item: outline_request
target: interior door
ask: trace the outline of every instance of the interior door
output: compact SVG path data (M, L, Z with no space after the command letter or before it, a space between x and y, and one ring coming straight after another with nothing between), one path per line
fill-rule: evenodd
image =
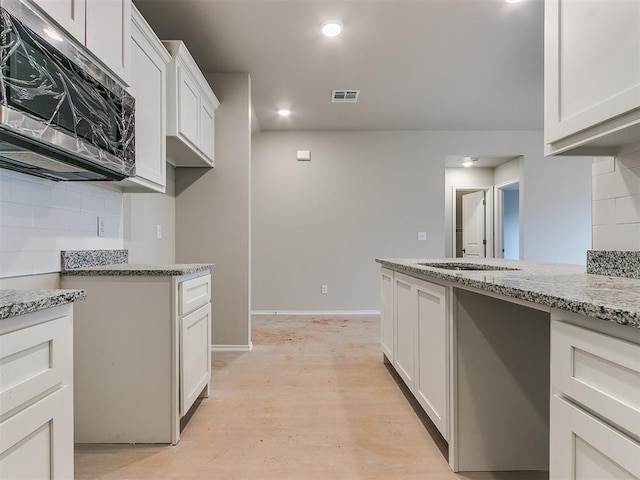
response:
M485 191L479 191L473 193L462 195L462 208L463 230L462 234L463 246L463 257L485 258L486 254L485 249Z

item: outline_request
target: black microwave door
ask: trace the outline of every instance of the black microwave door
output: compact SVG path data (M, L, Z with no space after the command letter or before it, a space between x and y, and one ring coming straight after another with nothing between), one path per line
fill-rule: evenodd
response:
M44 40L5 11L2 11L2 53L3 99L7 105L44 121L44 125L52 125L56 128L64 130L122 158L122 135L119 127L123 112L121 102L111 92L48 44Z

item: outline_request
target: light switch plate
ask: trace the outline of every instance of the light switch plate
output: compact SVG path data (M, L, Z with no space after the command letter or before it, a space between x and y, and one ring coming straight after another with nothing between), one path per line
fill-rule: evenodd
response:
M308 150L298 150L297 153L297 160L300 161L309 161L311 160L310 155L310 151Z
M425 232L418 232L417 235L417 239L420 241L426 241L427 237L427 233Z

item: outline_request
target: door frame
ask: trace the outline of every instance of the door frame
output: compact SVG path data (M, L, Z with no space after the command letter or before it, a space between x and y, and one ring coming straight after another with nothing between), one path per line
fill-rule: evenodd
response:
M458 207L457 200L457 194L459 190L481 190L485 191L485 228L486 250L485 254L486 258L494 258L494 219L494 185L452 185L452 207L451 212L452 218L452 256L455 257L456 251L456 212Z
M503 226L504 188L520 182L520 178L515 178L495 185L495 209L494 213L495 223L495 227L494 250L496 258L504 258L503 249L503 235L504 237ZM521 248L519 248L519 258L522 258L521 252ZM520 218L519 220L519 229L520 227Z

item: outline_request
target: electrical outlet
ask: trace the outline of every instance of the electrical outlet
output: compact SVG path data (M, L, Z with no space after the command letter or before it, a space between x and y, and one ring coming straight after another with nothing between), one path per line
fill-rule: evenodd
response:
M321 293L323 294L327 294L328 292L328 286L326 285L322 285L321 288Z
M162 227L159 223L157 226L156 224L156 239L161 239L162 237Z
M418 232L417 235L417 239L420 241L426 241L427 237L427 233L425 232Z
M105 235L105 223L104 218L100 217L97 217L97 236L100 237L104 237Z

